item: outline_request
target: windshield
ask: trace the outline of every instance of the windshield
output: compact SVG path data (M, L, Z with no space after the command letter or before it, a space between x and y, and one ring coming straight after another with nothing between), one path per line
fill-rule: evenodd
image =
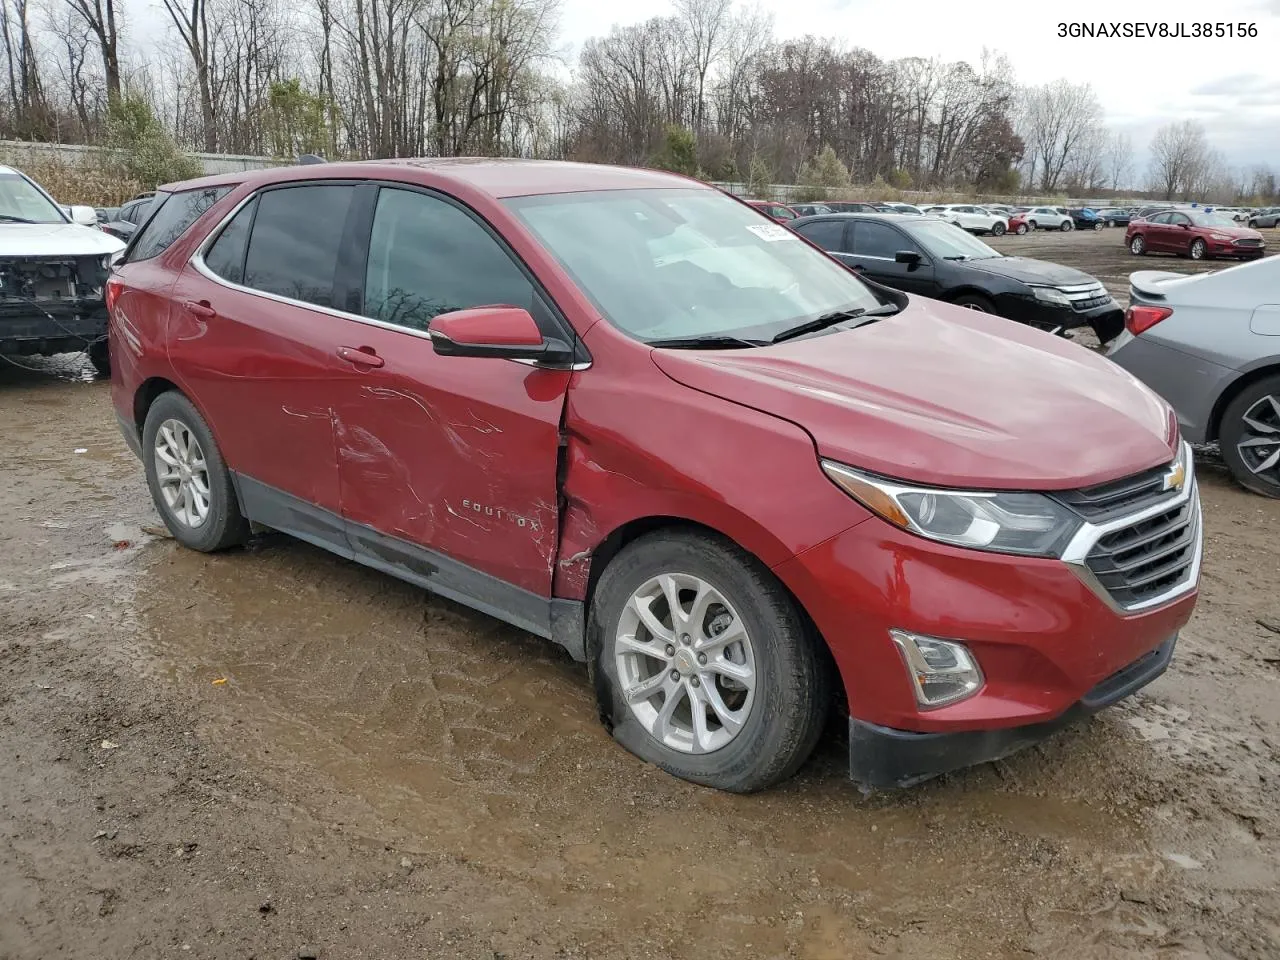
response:
M0 174L0 220L41 223L66 223L66 219L56 205L49 200L42 192L23 176L15 173Z
M1195 225L1205 227L1230 227L1234 228L1236 225L1230 217L1222 213L1187 212L1187 215Z
M646 340L721 337L767 340L787 328L835 311L875 309L881 303L854 275L784 227L720 192L703 189L663 189L591 192L514 198L504 201L566 269L607 319L630 335Z
M930 220L926 219L913 223L910 232L913 239L917 240L932 256L942 259L959 259L972 260L993 258L1003 256L980 240L960 228L939 220Z

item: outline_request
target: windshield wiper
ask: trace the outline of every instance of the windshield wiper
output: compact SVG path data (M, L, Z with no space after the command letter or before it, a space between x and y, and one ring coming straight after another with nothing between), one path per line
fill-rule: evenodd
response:
M724 335L707 335L709 336L659 339L645 341L650 347L669 348L702 349L721 349L765 346L769 341L747 339Z
M952 255L943 257L944 260L951 261L965 261L971 259L968 255Z
M895 314L901 309L895 304L889 303L872 309L858 308L829 312L781 332L774 336L771 342L776 343L817 331L844 321L858 319L865 323L872 322L876 319Z
M0 214L0 221L7 222L27 224L34 224L36 221L22 217L4 214Z

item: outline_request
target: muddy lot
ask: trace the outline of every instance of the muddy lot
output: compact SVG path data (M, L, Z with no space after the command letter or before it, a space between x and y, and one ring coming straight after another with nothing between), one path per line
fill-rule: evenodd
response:
M1027 753L905 792L864 797L844 779L844 733L835 724L797 780L767 794L737 798L690 786L643 765L614 745L597 722L583 668L536 638L300 543L272 535L216 558L185 552L162 535L138 466L115 431L106 386L3 368L0 378L0 958L701 958L1277 958L1280 945L1280 504L1240 492L1210 460L1200 466L1207 532L1202 599L1169 673L1135 698ZM1003 250L1083 265L1119 292L1135 263L1120 247L1121 231L997 240ZM1188 262L1149 257L1141 266L1189 269ZM76 357L41 364L75 376Z

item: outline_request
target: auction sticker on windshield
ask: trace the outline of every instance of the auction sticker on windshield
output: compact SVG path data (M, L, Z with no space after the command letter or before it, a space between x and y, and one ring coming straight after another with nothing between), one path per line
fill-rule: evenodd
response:
M774 224L764 224L762 225L750 225L746 228L767 242L774 242L786 239L793 235L784 227Z

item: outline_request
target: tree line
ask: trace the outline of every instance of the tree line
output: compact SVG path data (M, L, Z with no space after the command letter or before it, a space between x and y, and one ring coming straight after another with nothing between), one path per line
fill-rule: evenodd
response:
M993 193L1081 194L1148 187L1167 196L1215 193L1275 195L1271 170L1232 171L1207 146L1203 130L1185 122L1161 130L1151 144L1151 169L1138 172L1130 138L1105 128L1101 106L1090 87L1064 80L1038 87L1022 87L1005 57L988 53L976 64L913 57L891 60L826 38L776 38L770 18L733 0L674 0L671 12L588 40L570 61L559 44L556 0L163 0L164 38L133 34L127 0L0 0L0 55L4 62L0 138L115 144L138 128L168 136L181 149L291 157L307 151L335 157L515 155L659 166L711 179L763 184L830 181L937 190L963 188Z

